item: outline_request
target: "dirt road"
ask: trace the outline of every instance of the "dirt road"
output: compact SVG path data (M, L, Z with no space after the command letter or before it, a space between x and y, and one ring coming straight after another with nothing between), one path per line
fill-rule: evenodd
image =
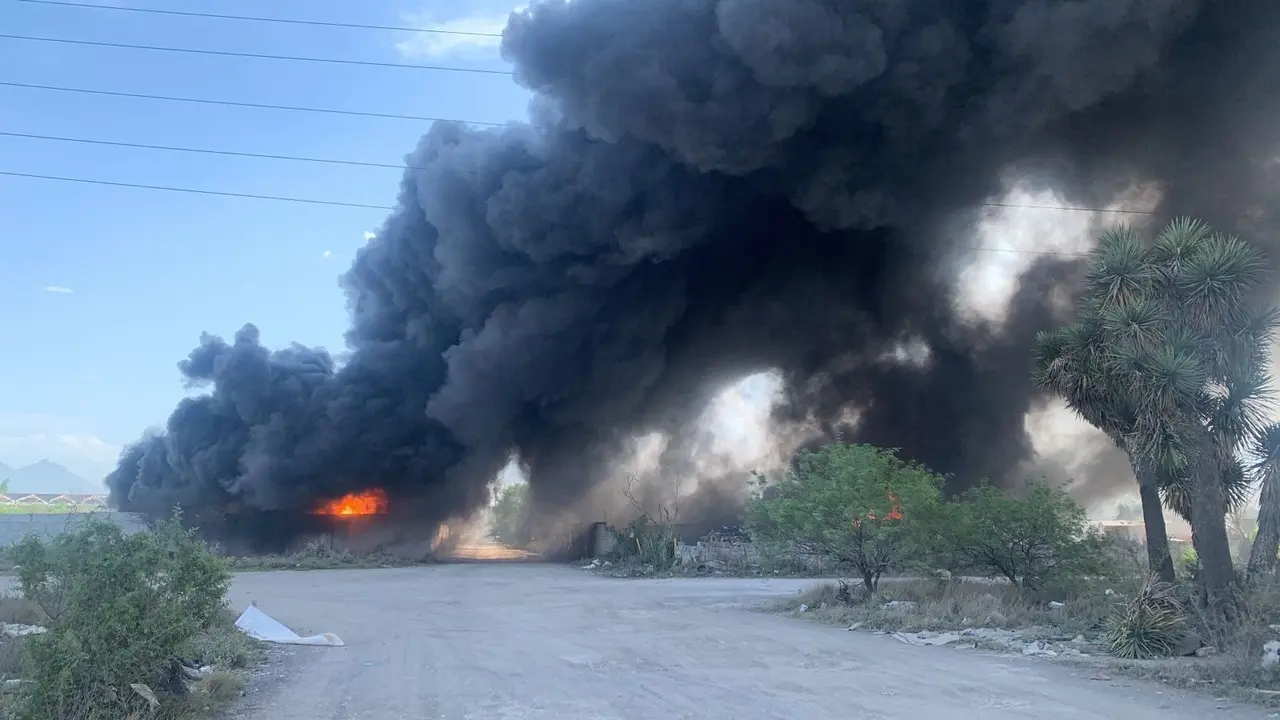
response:
M338 633L347 648L296 648L233 714L241 720L735 720L936 719L945 720L1061 719L1188 720L1206 717L1258 720L1268 713L1129 680L1091 681L1087 674L1041 660L996 657L958 649L908 646L882 636L849 632L745 609L810 585L811 581L708 579L672 580L607 580L568 567L537 565L448 565L430 568L246 574L236 578L231 599L239 608L249 601L300 631Z

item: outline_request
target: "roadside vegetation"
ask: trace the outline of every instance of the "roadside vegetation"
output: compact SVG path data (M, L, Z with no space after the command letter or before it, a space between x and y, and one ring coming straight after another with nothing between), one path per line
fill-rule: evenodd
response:
M0 665L4 693L0 695L0 717L21 720L118 720L122 718L203 718L242 692L246 669L260 660L260 646L235 628L224 597L231 577L226 561L209 551L176 517L147 532L128 534L112 523L92 519L49 541L30 535L11 550L21 595L0 600Z
M1128 456L1141 506L1131 513L1144 522L1143 545L1101 535L1067 493L1040 480L1000 489L975 478L945 478L884 448L838 442L798 455L780 478L764 479L747 508L745 530L757 568L770 558L821 558L821 566L846 579L818 586L777 609L858 629L897 633L905 643L995 648L1028 654L1107 659L1108 666L1220 692L1239 691L1270 699L1280 697L1280 624L1280 579L1280 425L1269 421L1275 410L1269 351L1280 327L1280 310L1259 300L1265 259L1253 245L1186 218L1173 221L1148 240L1126 226L1105 233L1086 261L1082 291L1073 322L1038 335L1031 371L1034 381L1100 430ZM680 572L681 552L643 554L668 539L672 531L644 515L633 525L616 531L620 545L608 562L642 561L658 572ZM1164 519L1166 510L1189 521L1195 546L1172 554ZM1257 529L1245 532L1240 510L1259 493ZM970 488L947 498L944 487ZM1231 539L1244 551L1232 557Z
M400 567L422 564L426 560L418 560L398 554L381 552L357 553L332 547L329 543L322 541L313 541L295 552L283 554L268 554L241 556L227 556L226 561L230 569L237 572L292 570L319 570Z
M490 510L489 534L494 540L515 548L522 548L528 545L531 540L528 527L529 489L527 483L520 482L504 486L497 491L495 500Z

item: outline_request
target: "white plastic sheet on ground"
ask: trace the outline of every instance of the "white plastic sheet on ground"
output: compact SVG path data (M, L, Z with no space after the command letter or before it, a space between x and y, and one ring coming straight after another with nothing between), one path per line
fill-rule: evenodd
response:
M262 641L279 644L341 647L345 644L338 636L328 633L302 637L286 626L262 612L256 606L250 605L235 622L236 626L251 637Z

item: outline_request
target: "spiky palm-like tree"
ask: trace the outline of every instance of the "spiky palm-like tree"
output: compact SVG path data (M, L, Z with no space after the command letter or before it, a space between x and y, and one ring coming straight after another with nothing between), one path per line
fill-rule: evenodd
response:
M1036 378L1040 385L1061 395L1083 418L1103 430L1129 454L1144 495L1144 518L1156 523L1157 508L1148 509L1152 487L1163 493L1166 502L1190 519L1206 597L1226 608L1234 576L1225 524L1226 510L1247 493L1247 478L1238 460L1240 452L1262 433L1270 390L1265 371L1269 343L1280 324L1280 314L1274 308L1254 309L1249 302L1264 269L1260 252L1238 238L1217 234L1201 221L1182 218L1169 223L1149 246L1127 226L1105 232L1091 259L1076 323L1038 337ZM1165 572L1151 548L1154 571Z
M1280 548L1280 424L1270 424L1253 444L1252 454L1255 459L1251 468L1253 476L1261 486L1257 532L1253 542L1248 562L1248 573L1250 578L1260 577L1276 570L1278 552Z
M1069 407L1089 423L1103 431L1116 445L1127 453L1139 488L1150 571L1166 582L1175 582L1175 573L1168 547L1167 531L1161 504L1159 471L1127 447L1127 438L1135 431L1137 410L1129 397L1122 377L1107 364L1107 345L1100 318L1086 306L1075 323L1055 331L1043 331L1036 337L1036 362L1034 366L1034 378L1038 386L1061 396Z

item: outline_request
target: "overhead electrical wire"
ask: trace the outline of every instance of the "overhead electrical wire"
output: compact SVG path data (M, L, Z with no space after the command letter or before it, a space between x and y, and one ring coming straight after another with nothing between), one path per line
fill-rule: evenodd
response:
M252 16L150 8L130 7L55 0L17 0L17 2L34 5L56 6L70 8L115 11L209 19L217 19L281 24L406 32L475 37L502 38L502 33L494 33L405 26L397 26L328 21Z
M244 58L379 67L507 76L513 75L512 71L491 69L360 60L320 57L283 55L149 45L13 34L0 34L0 39L112 48Z
M211 190L176 186L134 183L34 173L0 170L0 176L145 190L271 201L362 209L390 211L397 208L391 206L352 202L270 195L255 193ZM977 203L978 207L987 207L1090 212L1119 212L1133 214L1154 215L1150 212L1084 208L1065 206L1022 205L1010 203ZM1000 252L1018 254L1075 257L1086 257L1089 253L1079 252L1026 250L1022 249L986 247L964 247L963 249L985 252Z
M511 76L513 72L488 69L240 52L106 42L0 33L0 39L140 50L288 61L354 65ZM0 86L115 97L286 111L411 120L427 122L443 121L497 127L500 123L459 120L401 114L219 100L1 81ZM227 20L499 38L501 34L421 28L279 18L89 4L62 0L16 0L28 4ZM0 131L0 137L176 152L389 169L423 169L406 165L302 156L127 142L4 131ZM0 176L165 192L387 211L394 210L393 206L329 200L115 181L3 170ZM1155 215L1150 211L992 202L982 202L975 205L991 208L1140 215ZM970 247L975 251L1038 255L1085 257L1088 253L981 247Z
M155 185L112 181L0 170L0 176L31 179L37 179L62 182L181 193L206 195L235 198L263 200L354 208L384 210L395 210L392 206L280 196L251 193L211 190L162 185Z
M485 121L459 120L436 117L394 113L258 103L128 92L16 82L0 80L0 86L7 87L114 97L209 105L310 113L328 114L428 122L457 122L465 124L500 127L506 124Z
M9 137L47 141L110 146L140 149L253 158L260 159L305 162L402 170L406 169L423 170L427 168L409 165L291 155L262 153L129 142L14 132L0 130L0 137ZM1138 210L994 202L982 202L975 205L990 208L1103 213L1151 216L1154 212Z
M218 149L189 147L82 138L4 131L0 131L0 137L6 137L67 143L86 144L141 149L250 158L272 160L290 161L399 170L424 168L408 166L403 163L396 164L279 154L259 153Z

